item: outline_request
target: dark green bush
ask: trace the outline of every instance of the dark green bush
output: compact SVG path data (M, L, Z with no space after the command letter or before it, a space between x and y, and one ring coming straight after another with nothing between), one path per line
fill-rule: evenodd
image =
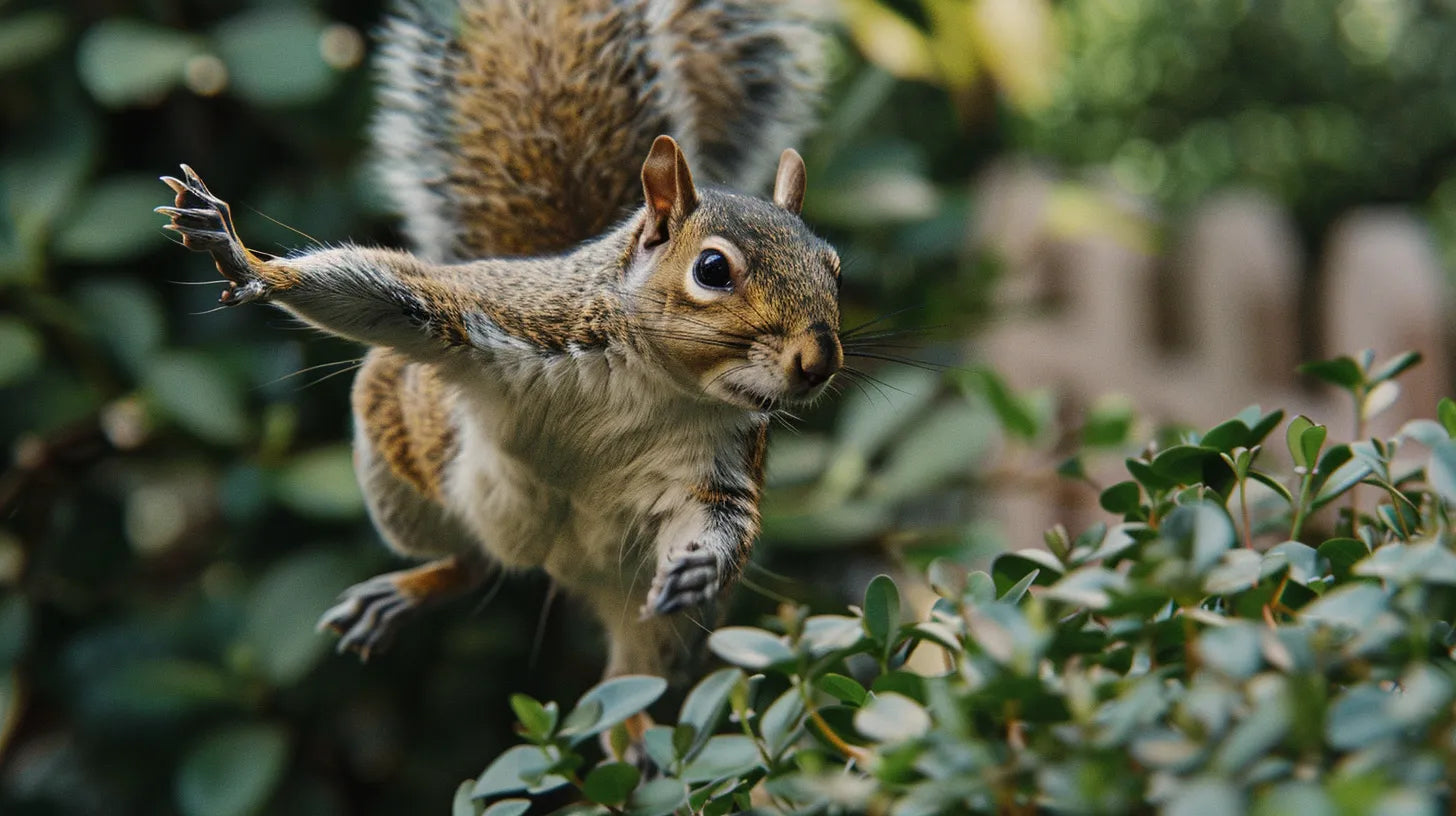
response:
M927 576L938 598L926 616L905 618L897 585L883 574L869 584L861 606L835 616L789 607L760 627L734 626L714 631L707 644L727 666L702 678L683 702L675 722L648 729L643 747L661 774L650 778L622 760L624 730L609 731L614 756L589 766L592 737L655 702L666 686L657 678L629 677L604 682L567 710L518 695L512 701L524 740L458 789L455 814L523 814L533 794L569 787L578 801L563 812L721 814L750 808L783 813L1019 813L1322 814L1446 812L1456 771L1456 631L1456 563L1451 530L1456 491L1456 403L1443 399L1436 420L1413 420L1393 436L1329 445L1327 426L1254 407L1203 433L1187 432L1127 462L1129 480L1105 489L1101 501L1121 521L1096 525L1072 539L1060 527L1046 534L1047 548L1002 554L985 573L937 560ZM1305 366L1308 372L1345 387L1356 401L1358 422L1388 403L1394 377L1417 360L1406 354L1380 365L1368 354ZM1293 472L1280 476L1264 467L1271 435L1281 425ZM945 671L925 676L903 668L909 653L923 649L939 654Z

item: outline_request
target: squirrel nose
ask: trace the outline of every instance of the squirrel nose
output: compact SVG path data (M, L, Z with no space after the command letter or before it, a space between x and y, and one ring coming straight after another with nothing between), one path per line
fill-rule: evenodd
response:
M842 363L842 353L836 336L828 331L815 334L802 336L794 345L790 355L790 375L801 386L801 390L807 390L820 386L839 370Z

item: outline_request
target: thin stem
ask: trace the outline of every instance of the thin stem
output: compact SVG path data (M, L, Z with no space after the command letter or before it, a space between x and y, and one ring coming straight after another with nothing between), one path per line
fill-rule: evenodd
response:
M1301 480L1300 490L1296 504L1295 514L1290 534L1290 540L1298 541L1309 512L1308 500L1313 478L1313 470L1306 467L1306 471Z
M1247 500L1247 475L1240 479L1239 484L1240 504L1243 527L1243 541L1245 549L1252 549L1252 540L1251 517Z
M808 716L820 730L828 742L837 750L855 763L863 765L868 755L865 750L851 745L846 742L829 726L811 700L806 685L800 682L799 687Z

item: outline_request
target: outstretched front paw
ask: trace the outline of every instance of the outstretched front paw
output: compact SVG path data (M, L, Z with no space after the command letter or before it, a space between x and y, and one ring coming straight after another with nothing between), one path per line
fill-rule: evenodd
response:
M191 249L210 252L219 271L230 284L219 299L222 304L235 305L265 297L268 287L257 272L263 262L251 253L240 240L232 221L229 205L212 194L193 169L184 163L181 167L185 180L165 175L161 180L176 193L174 205L157 207L155 211L172 219L165 227L181 234L185 246Z
M649 592L643 612L644 617L670 614L681 610L705 605L715 597L721 584L720 559L712 550L695 545L660 566Z

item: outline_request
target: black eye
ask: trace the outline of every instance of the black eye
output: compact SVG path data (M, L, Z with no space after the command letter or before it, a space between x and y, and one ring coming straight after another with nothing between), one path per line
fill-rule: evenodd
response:
M730 262L721 252L711 249L703 251L696 260L693 269L693 276L696 283L705 288L721 290L732 290L731 267Z

